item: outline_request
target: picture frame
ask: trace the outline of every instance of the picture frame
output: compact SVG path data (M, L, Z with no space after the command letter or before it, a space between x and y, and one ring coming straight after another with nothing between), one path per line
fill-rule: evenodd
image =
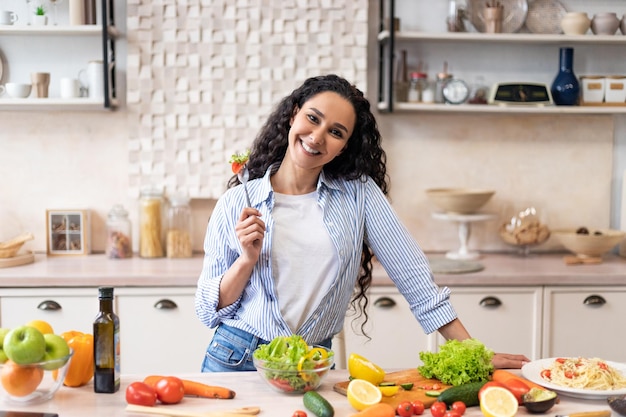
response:
M47 209L46 217L47 251L48 255L85 255L91 253L91 226L90 211L85 209L63 210Z

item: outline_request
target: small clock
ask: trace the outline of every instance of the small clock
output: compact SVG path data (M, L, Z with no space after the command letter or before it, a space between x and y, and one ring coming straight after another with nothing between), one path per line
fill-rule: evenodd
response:
M452 79L446 83L443 89L443 96L446 102L452 104L459 104L463 103L468 99L470 92L468 85L461 79Z

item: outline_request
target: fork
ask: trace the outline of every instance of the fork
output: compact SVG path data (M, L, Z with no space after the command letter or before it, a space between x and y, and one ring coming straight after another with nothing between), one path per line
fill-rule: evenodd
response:
M249 194L247 188L247 184L249 177L249 171L246 164L239 171L237 175L239 180L243 185L247 204L248 207L251 207L251 204Z

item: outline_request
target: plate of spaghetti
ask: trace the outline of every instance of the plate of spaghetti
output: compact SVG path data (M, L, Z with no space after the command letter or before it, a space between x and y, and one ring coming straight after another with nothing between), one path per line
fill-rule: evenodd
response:
M585 399L600 399L615 395L626 394L626 364L607 361L597 358L569 357L561 357L557 358L550 358L533 361L523 366L521 370L524 377L531 381L563 395Z

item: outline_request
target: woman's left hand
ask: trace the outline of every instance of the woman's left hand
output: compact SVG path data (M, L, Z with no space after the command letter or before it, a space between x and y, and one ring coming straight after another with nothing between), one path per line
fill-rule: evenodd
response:
M530 362L530 359L523 355L512 354L500 353L496 353L492 359L492 363L495 368L511 368L518 369L522 367L526 363Z

